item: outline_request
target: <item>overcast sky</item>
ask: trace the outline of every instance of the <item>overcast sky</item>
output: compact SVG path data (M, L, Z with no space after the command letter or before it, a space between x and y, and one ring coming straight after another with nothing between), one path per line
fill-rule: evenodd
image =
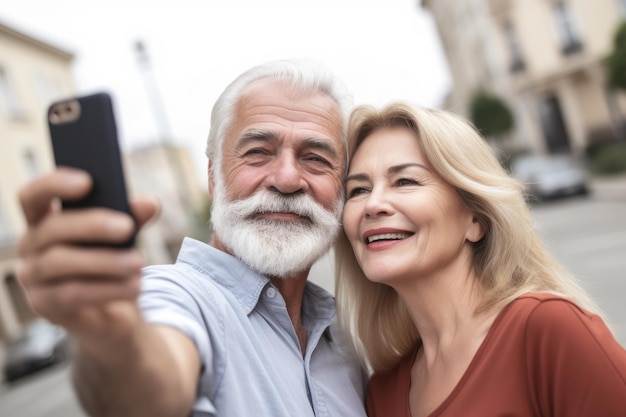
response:
M170 131L175 142L189 147L195 158L200 172L204 171L204 144L209 126L209 116L212 104L226 84L248 67L273 59L297 57L310 58L323 62L347 83L357 103L381 105L396 99L405 99L425 106L439 107L449 87L450 78L433 21L418 0L179 0L173 1L147 0L0 0L0 21L39 39L50 42L75 54L74 73L79 94L105 90L114 95L122 144L125 149L156 141L163 129ZM155 90L146 86L146 79L149 86L155 84L167 115L165 128L155 121L155 112L147 97ZM139 39L146 44L152 70L147 72L140 68L134 46Z

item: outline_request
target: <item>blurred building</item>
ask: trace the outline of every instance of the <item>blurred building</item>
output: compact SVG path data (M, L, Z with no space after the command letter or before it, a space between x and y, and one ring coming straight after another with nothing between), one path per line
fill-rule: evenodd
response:
M73 54L5 25L0 22L0 251L0 340L19 331L22 323L30 319L32 315L15 275L18 260L16 250L17 242L26 227L17 198L17 191L26 181L43 172L51 169L53 162L49 141L46 116L47 107L53 101L74 93L75 87L72 72Z
M515 131L507 144L509 148L540 153L570 152L581 156L588 144L616 139L622 133L626 116L626 96L607 90L603 59L611 52L614 33L619 25L626 17L626 0L422 0L420 5L430 11L435 20L452 76L453 86L446 99L445 108L469 116L469 104L474 94L482 89L498 96L508 103L515 116Z
M54 161L49 139L46 114L51 102L78 94L72 74L73 54L0 23L0 323L0 341L21 331L24 324L32 319L34 315L16 278L18 241L26 226L17 197L18 189L30 179L52 169ZM187 149L182 147L158 144L139 149L123 156L130 195L152 195L161 201L161 212L158 219L143 230L139 237L138 245L143 252L148 263L168 263L174 259L185 235L207 240L209 227L200 218L208 207L206 185L200 185Z
M161 202L161 211L157 220L142 231L139 243L144 250L147 262L151 264L172 262L177 256L183 237L188 236L204 241L208 239L208 224L203 220L208 209L207 184L200 184L188 148L167 144L152 144L129 152L126 157L126 172L132 194L155 197Z

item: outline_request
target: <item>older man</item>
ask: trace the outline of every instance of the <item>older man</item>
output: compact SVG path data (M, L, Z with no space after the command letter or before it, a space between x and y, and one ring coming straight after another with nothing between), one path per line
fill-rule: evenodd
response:
M92 416L363 416L363 371L342 345L341 335L334 326L334 300L328 293L306 280L312 264L328 250L338 232L346 151L343 139L346 95L334 78L317 66L280 60L248 70L227 87L213 108L207 152L209 159L209 192L213 200L211 244L185 239L175 264L143 268L139 251L79 246L76 241L123 242L136 226L130 218L100 208L60 213L53 200L82 197L91 187L90 179L83 173L61 168L25 186L20 196L29 227L20 248L24 262L19 275L35 311L68 329L77 344L73 381L83 406ZM142 225L157 212L154 202L134 201L135 224Z

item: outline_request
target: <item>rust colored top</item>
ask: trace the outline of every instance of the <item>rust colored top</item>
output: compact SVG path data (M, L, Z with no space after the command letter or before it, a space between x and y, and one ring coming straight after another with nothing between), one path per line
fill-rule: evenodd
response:
M462 377L448 397L431 413L429 417L609 417L626 417L626 351L615 339L600 317L587 312L561 297L547 294L527 294L513 301L501 311ZM385 374L374 375L369 381L366 399L369 417L410 417L409 401L410 375L415 356L414 352L402 360L396 368Z

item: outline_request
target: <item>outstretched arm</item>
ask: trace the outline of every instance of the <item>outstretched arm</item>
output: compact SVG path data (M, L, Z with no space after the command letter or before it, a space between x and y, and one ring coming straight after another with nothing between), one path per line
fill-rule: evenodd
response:
M136 228L140 228L156 214L158 205L150 200L133 201L134 219L124 214L101 208L61 211L58 199L76 199L85 195L92 186L89 176L77 170L61 168L26 185L20 192L20 200L28 227L20 245L21 266L18 275L34 311L51 321L67 329L76 345L74 384L82 404L92 416L187 416L193 404L200 366L198 353L192 342L177 330L148 324L143 319L136 302L139 292L143 260L139 250L85 245L78 242L118 243L126 241Z

